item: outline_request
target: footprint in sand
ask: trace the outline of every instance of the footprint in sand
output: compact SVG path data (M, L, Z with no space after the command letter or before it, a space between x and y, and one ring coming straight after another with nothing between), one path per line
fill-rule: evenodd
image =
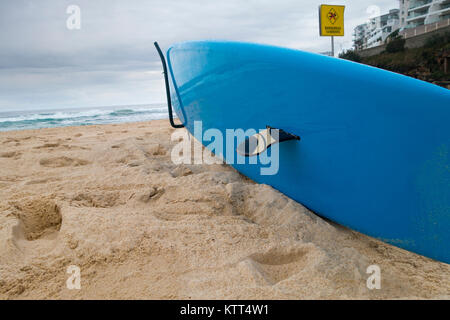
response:
M289 249L275 248L263 253L256 253L249 256L249 260L259 274L272 284L275 284L289 278L295 274L301 272L302 268L308 263L308 257L312 252L313 248L306 246L301 248Z
M78 166L83 166L89 164L89 161L81 159L73 158L63 156L61 157L49 158L41 159L39 164L45 167L55 168L59 167Z
M43 145L34 147L33 149L37 149L52 148L59 147L60 145L59 141L58 143L46 143Z
M60 149L67 150L91 150L91 148L79 146L73 145L64 144L60 146Z
M5 144L14 142L18 143L19 141L18 139L10 138L6 138L5 141L2 142L2 144Z
M162 196L162 195L165 191L166 190L162 187L156 187L150 187L150 189L148 191L141 193L137 196L138 200L142 202L147 203L151 200L153 200L157 199Z
M193 174L192 170L184 165L179 165L169 173L175 178L187 176Z
M19 138L16 140L23 141L24 141L32 139L32 136L26 136L24 137Z
M25 184L26 185L43 184L51 182L59 181L62 179L58 178L44 178L40 179L36 179L27 181Z
M167 150L162 146L159 144L154 144L156 145L149 146L149 147L146 153L147 156L153 156L166 155Z
M21 234L29 241L35 240L47 235L53 234L59 232L62 222L62 216L59 208L55 202L47 198L40 199L33 199L22 202L17 202L13 204L13 213L20 221L18 228L19 234Z
M11 152L6 152L0 153L0 157L5 158L12 158L16 159L20 158L21 153L16 151L9 151Z
M86 192L84 193L80 193L74 196L71 201L71 205L78 207L87 207L104 208L108 208L116 206L125 204L125 201L121 200L121 196L120 192L108 192L96 193Z

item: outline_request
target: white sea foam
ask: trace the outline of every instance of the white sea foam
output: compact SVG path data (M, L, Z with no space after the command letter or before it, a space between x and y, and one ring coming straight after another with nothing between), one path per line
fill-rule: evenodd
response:
M71 126L75 125L98 124L133 122L144 121L168 118L167 107L162 104L158 105L123 106L117 107L105 107L89 109L69 110L53 110L6 112L0 113L0 131L43 128L48 127Z

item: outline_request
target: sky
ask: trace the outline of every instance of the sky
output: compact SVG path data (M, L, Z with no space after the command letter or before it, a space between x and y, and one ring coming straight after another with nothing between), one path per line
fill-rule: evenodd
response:
M335 37L336 52L352 47L352 29L373 16L386 13L391 9L398 7L398 0L363 0L341 1L290 0L71 0L0 0L0 111L68 108L159 103L165 101L165 95L161 64L153 45L156 40L164 50L176 42L193 40L218 39L263 43L319 53L331 50L330 37L319 37L318 8L319 4L336 4L345 5L345 37ZM73 11L66 12L71 5L76 5L80 10L79 28L73 28Z

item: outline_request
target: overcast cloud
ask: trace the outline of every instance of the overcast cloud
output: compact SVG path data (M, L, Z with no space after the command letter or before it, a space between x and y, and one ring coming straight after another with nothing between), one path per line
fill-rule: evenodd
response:
M398 0L381 0L369 1L363 0L341 1L286 0L101 0L0 0L0 111L13 110L143 104L165 101L164 90L159 59L152 43L157 39L164 50L172 43L186 40L221 39L255 42L277 45L315 52L330 51L330 38L318 36L318 4L346 4L346 37L336 38L336 51L352 47L352 28L368 19L376 5L382 14L398 6ZM81 30L68 30L65 23L69 16L66 12L68 5L78 5L81 10Z

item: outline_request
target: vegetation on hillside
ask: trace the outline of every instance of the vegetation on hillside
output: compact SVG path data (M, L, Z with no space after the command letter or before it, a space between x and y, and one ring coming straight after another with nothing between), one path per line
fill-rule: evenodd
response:
M339 57L345 59L354 61L414 77L423 80L431 82L437 82L450 81L450 33L443 34L445 35L430 37L423 47L410 49L404 47L404 39L395 34L391 36L384 52L370 57L361 57L356 51L350 50L340 54ZM444 64L447 58L447 74L445 71Z
M394 33L390 35L387 39L386 50L387 53L392 53L401 52L405 51L405 46L406 40L398 34L398 31L395 31Z
M348 50L339 54L339 58L340 58L356 62L362 62L362 57L354 50Z

